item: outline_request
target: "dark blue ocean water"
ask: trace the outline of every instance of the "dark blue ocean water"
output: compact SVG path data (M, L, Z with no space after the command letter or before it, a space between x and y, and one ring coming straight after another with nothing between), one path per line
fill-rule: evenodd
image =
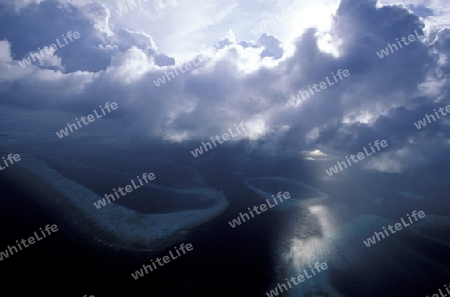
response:
M328 263L329 269L323 272L326 280L341 296L357 297L424 296L433 294L450 280L448 248L450 240L448 189L445 179L449 172L448 168L433 169L433 177L425 170L408 175L369 173L356 169L333 180L324 179L318 172L325 170L313 163L297 160L274 160L239 158L226 148L213 157L196 158L183 155L184 149L175 153L154 149L152 157L166 159L198 169L210 187L222 189L230 204L224 213L191 231L185 242L193 243L194 250L136 281L129 275L150 260L148 255L109 251L82 241L70 228L61 225L58 232L1 262L1 268L7 282L3 284L5 291L9 289L18 294L41 294L51 296L122 296L266 296L265 292L274 288L277 282L300 274L303 266L319 261ZM70 216L39 207L30 193L21 193L21 184L2 175L0 179L1 204L0 217L3 232L0 242L0 249L15 243L16 239L26 238L46 224L58 223L60 216ZM264 200L242 182L253 177L281 177L297 179L327 194L329 199L282 210L270 209L234 229L227 223L249 207L261 204ZM423 210L428 215L423 221L407 228L367 248L362 241L373 235L373 231L381 231L383 220L398 221L414 210ZM312 279L311 284L303 283L295 290L289 291L282 296L334 296L322 282ZM170 207L178 198L173 197L155 212L182 209L195 209L199 202ZM114 179L106 182L91 172L84 172L86 183L94 181L106 190L113 187ZM293 187L271 182L264 185L267 191L294 191ZM151 148L129 150L127 156L147 156ZM417 200L400 195L397 191L406 191L423 195L425 199ZM81 176L83 172L74 172L68 174ZM303 195L311 195L310 191L304 190ZM301 200L306 197L291 197Z

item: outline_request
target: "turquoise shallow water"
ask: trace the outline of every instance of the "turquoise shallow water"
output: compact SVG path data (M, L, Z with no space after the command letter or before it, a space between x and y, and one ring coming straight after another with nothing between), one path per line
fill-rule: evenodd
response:
M450 277L448 266L450 258L445 255L450 245L450 236L443 231L450 228L450 218L446 215L427 214L424 218L368 247L362 242L384 227L392 226L414 210L424 210L429 208L422 194L410 192L394 191L389 195L374 192L371 196L383 195L386 199L378 198L371 200L357 195L353 198L365 200L351 200L353 195L343 196L323 191L294 178L278 177L245 178L244 183L260 197L266 199L273 193L287 189L299 198L282 204L283 213L279 213L282 223L278 225L278 231L273 239L273 256L276 261L274 279L268 289L276 287L278 283L286 283L285 278L298 275L318 261L328 263L330 270L289 289L285 296L347 296L395 296L396 292L406 297L407 292L417 292L407 283L436 283L436 279L445 279ZM399 279L396 286L387 291L389 284L395 279ZM410 198L417 203L412 204Z

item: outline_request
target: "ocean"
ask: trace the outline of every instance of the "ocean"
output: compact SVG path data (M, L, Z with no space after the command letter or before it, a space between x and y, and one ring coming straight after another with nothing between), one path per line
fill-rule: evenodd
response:
M102 161L94 162L98 155L85 150L70 158L61 159L61 154L36 156L77 182L95 188L95 184L99 185L98 193L121 185L127 177L108 178L102 179L102 171L81 170L73 164L85 159L96 168L126 168L134 158L148 157L148 152L153 151L151 159L171 161L173 171L150 166L147 172L154 172L161 185L170 185L164 174L174 174L177 186L186 189L193 183L205 185L222 192L229 204L223 212L192 229L183 231L183 237L159 251L134 251L110 247L96 241L96 228L80 230L82 218L62 206L64 198L52 193L52 199L61 199L50 206L37 199L51 192L43 186L33 191L23 185L31 181L28 177L11 179L9 174L0 174L1 208L1 219L3 230L0 248L4 250L18 239L27 238L45 224L58 224L59 231L2 261L3 271L9 276L5 288L21 294L43 293L50 296L109 296L113 295L140 296L264 296L287 278L301 274L303 270L317 262L326 262L329 268L316 276L284 292L279 296L341 296L356 297L425 296L434 292L448 283L450 258L447 254L450 240L449 202L446 197L447 187L444 179L450 169L444 167L433 171L440 174L431 176L426 170L406 176L365 172L356 167L328 178L323 169L306 160L278 160L258 158L239 158L237 153L226 148L215 155L194 159L182 148L168 149L149 146L140 148L102 150ZM143 213L153 213L151 205L158 205L156 213L166 214L184 210L198 210L209 206L211 202L186 196L192 201L175 206L177 197L173 195L167 201L161 191L148 189L136 196L122 197L120 204L139 210L139 205L126 200L150 198ZM290 191L290 205L270 209L232 229L228 222L249 208L264 203L263 193L275 194L280 191ZM164 255L175 246L175 242L192 243L193 251L136 280L130 275L159 255ZM427 214L424 219L369 247L362 242L391 222L396 222L414 210L422 210ZM106 161L118 159L115 164ZM18 288L16 282L25 285ZM143 171L132 166L136 172Z

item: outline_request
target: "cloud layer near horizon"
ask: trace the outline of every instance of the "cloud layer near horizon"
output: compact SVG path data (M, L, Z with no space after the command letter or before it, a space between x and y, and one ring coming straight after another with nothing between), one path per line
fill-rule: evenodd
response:
M55 1L21 1L15 6L0 3L0 103L16 107L86 114L107 101L115 101L121 106L116 115L123 123L123 135L139 133L164 140L180 142L192 140L204 141L223 133L241 121L264 123L267 133L251 146L254 150L267 155L294 155L307 151L334 156L341 156L359 152L372 141L386 139L390 149L366 163L366 167L386 172L401 172L410 167L442 161L450 143L447 129L450 119L445 117L418 131L413 124L437 108L448 105L448 83L450 48L450 29L435 27L425 27L426 21L404 5L381 5L373 0L342 0L333 16L330 29L306 28L291 45L275 36L264 34L254 40L239 40L231 29L225 36L217 36L217 41L184 61L174 59L171 54L161 52L150 34L112 22L111 11L107 6L93 3L68 4ZM30 66L23 67L18 64L30 52L51 44L69 31L78 31L82 37ZM287 101L309 85L324 81L339 69L349 69L350 76L303 101L295 108ZM416 41L381 59L375 54L389 44L423 29L426 35L421 41ZM152 82L182 64L199 57L205 62L158 87ZM430 20L436 17L434 5L428 12ZM133 17L131 11L123 17Z

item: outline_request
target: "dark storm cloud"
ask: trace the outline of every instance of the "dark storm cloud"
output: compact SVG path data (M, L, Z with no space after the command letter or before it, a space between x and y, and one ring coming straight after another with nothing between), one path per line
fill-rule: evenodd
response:
M395 173L431 160L433 154L438 160L448 145L445 118L418 131L413 124L435 108L446 105L448 88L444 79L449 69L450 35L448 30L432 31L422 41L416 41L381 59L375 54L390 43L424 28L422 20L410 10L401 5L379 6L372 0L342 0L336 13L330 35L334 41L338 56L325 52L318 45L321 32L314 28L307 29L296 41L294 54L290 57L282 57L285 51L276 37L264 34L256 41L236 41L232 33L221 39L218 43L198 55L202 60L201 65L168 81L166 72L174 72L179 62L159 51L151 36L124 28L110 29L109 24L109 11L98 5L88 5L81 8L49 1L23 8L20 14L4 9L0 24L0 68L8 70L9 76L0 76L0 102L32 108L44 108L83 113L107 101L116 101L120 107L116 115L124 119L124 133L130 136L143 135L174 141L195 140L205 141L242 121L264 121L269 132L260 142L251 143L251 151L282 157L318 149L329 155L339 156L357 152L376 139L388 139L389 148L372 168ZM30 66L23 70L16 61L30 51L44 45L49 45L54 39L70 30L78 30L82 37L71 45L57 51L55 55L62 57L65 73ZM309 85L321 83L339 69L350 71L350 76L301 102L298 107L291 107L287 101ZM166 82L158 87L152 82L160 77L166 77ZM10 54L15 61L7 60ZM11 54L6 48L11 45Z
M92 28L91 20L82 14L77 7L67 3L62 4L54 0L41 2L40 4L32 4L22 8L19 13L12 10L7 10L4 5L0 19L0 39L6 39L11 42L12 55L17 59L23 59L30 51L34 52L41 48L55 44L58 37L63 42L62 36L69 31L79 31L81 38L57 50L57 55L62 57L62 61L68 72L79 70L96 71L101 69L105 69L109 62L109 54L100 50L93 50L97 45L101 44L104 37ZM101 13L100 6L91 5L91 9L96 9L96 14Z

